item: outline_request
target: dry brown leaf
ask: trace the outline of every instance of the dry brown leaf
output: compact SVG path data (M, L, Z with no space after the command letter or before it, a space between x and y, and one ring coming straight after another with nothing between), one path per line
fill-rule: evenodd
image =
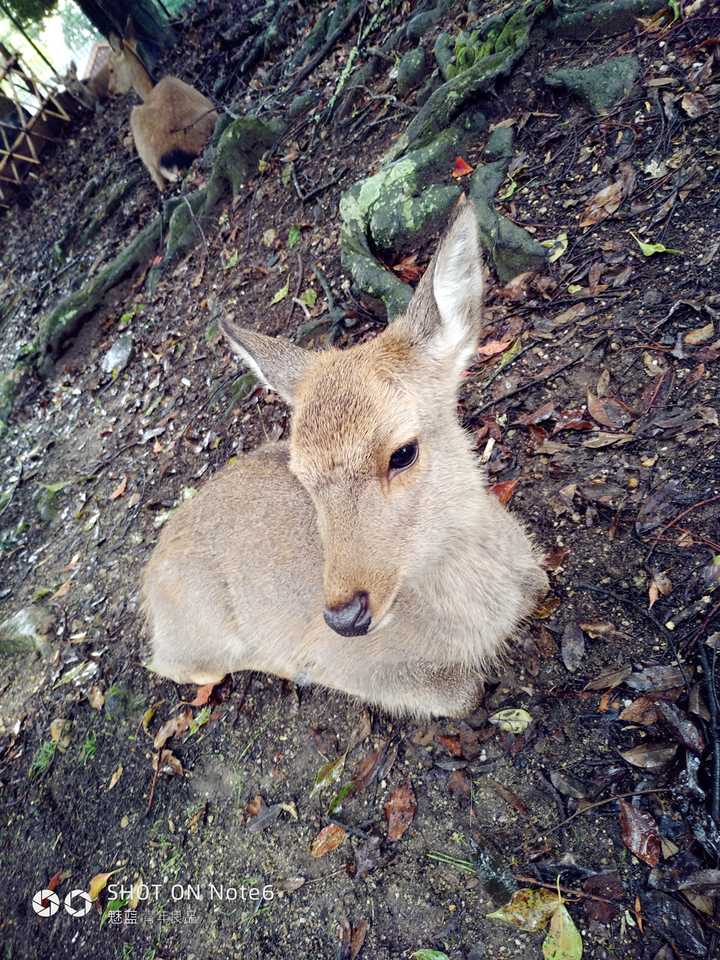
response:
M334 824L330 824L321 830L312 843L310 852L312 857L319 858L333 851L341 846L347 837L347 833L340 825Z
M184 776L184 771L181 762L170 749L163 749L158 753L154 754L152 763L153 769L170 776Z
M117 486L112 492L109 497L110 500L113 501L120 498L125 494L127 487L128 479L125 475L121 480Z
M100 711L104 705L105 699L104 694L99 686L93 685L88 692L87 698L90 705L93 709Z
M154 745L155 749L159 749L163 747L168 740L173 737L179 737L189 728L192 717L192 713L188 707L185 710L172 717L163 724L156 734L154 740Z
M485 359L491 358L503 353L509 348L513 341L511 338L507 340L491 340L477 348L477 354Z
M692 119L702 116L710 111L711 105L707 98L703 94L699 93L686 92L681 99L681 105L686 114Z
M661 847L658 827L656 822L650 814L639 810L623 799L620 799L620 823L623 842L634 855L652 867L656 867L660 859Z
M88 894L91 900L96 900L99 895L106 886L110 878L114 875L120 872L120 868L109 872L97 874L91 878L88 890Z
M618 180L601 190L591 199L582 215L579 226L586 227L594 225L616 212L623 200L623 180Z
M50 602L60 599L64 597L69 593L71 585L71 580L67 580L61 585L53 595L49 598Z
M190 706L201 707L207 704L216 685L214 682L200 686L198 686L195 698L190 702Z
M108 792L112 790L117 784L123 773L123 765L120 763L111 776L107 788Z
M402 837L414 819L417 808L415 793L411 782L407 780L392 793L385 805L385 815L388 825L387 840L394 843Z
M673 759L677 751L677 746L654 742L641 744L626 751L621 751L620 755L629 763L642 769L651 770L662 769Z
M364 945L369 928L369 924L367 920L363 919L353 928L350 943L350 952L349 956L350 960L356 960L360 953Z
M490 486L489 492L498 498L501 504L507 505L512 497L518 482L517 478L496 483Z
M621 712L618 719L624 722L638 724L644 726L649 726L658 722L659 718L654 701L644 695L635 700Z
M649 595L649 605L648 609L651 609L660 596L668 596L672 591L672 583L665 572L659 571L653 575L648 591Z

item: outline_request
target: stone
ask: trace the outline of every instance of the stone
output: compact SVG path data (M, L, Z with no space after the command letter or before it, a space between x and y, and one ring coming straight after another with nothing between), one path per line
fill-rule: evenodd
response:
M512 127L497 127L491 132L486 145L485 152L491 159L497 159L510 158L512 154L513 141L514 137Z
M295 96L288 106L287 114L293 119L311 111L317 104L319 100L319 96L318 91L310 90Z
M54 621L52 614L37 605L31 605L20 610L15 614L0 624L0 655L9 656L31 652L38 653L46 657L52 653L52 647L48 639L48 634Z
M398 64L397 81L398 94L404 97L421 83L428 72L429 66L427 57L423 48L416 48L405 53Z
M127 366L132 352L133 342L132 334L127 330L119 336L111 347L104 356L101 363L102 372L116 376Z
M481 243L491 257L500 280L503 284L523 272L541 270L546 263L547 249L532 238L529 233L508 219L502 216L485 200L474 199L478 218L479 234Z
M477 167L470 180L469 191L471 197L489 202L494 198L506 175L509 163L509 159L502 159L489 164L484 164Z
M598 2L591 0L555 0L554 5L555 19L549 23L550 30L564 36L569 36L575 39L598 38L612 36L629 31L635 27L637 18L650 16L667 5L667 0L602 0Z
M609 60L601 64L585 68L565 68L546 75L543 79L546 84L554 88L562 88L577 96L592 110L598 114L606 113L609 108L628 95L640 72L640 62L635 55L627 55Z
M455 45L454 38L447 32L441 32L437 38L433 50L434 56L443 79L447 81L451 78L451 73L450 69L455 55Z

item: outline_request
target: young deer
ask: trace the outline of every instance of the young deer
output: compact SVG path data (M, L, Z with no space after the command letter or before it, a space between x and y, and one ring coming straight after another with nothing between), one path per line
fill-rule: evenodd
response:
M143 604L153 642L151 669L178 682L210 683L236 670L256 670L344 691L389 710L420 715L460 715L473 709L480 697L483 669L495 661L548 586L537 552L521 526L488 490L468 436L456 420L456 397L461 374L476 349L482 311L483 275L474 208L465 202L445 236L406 313L373 340L347 349L314 353L223 321L222 331L245 363L295 409L289 443L269 444L226 467L170 519L144 572Z
M177 77L167 76L154 84L137 51L137 43L132 22L128 20L124 39L113 35L109 39L113 49L109 62L108 92L113 95L126 93L132 88L144 103L132 109L130 119L131 129L137 152L159 190L163 192L168 182L174 182L196 157L201 154L210 138L217 120L217 114L211 101L201 93Z

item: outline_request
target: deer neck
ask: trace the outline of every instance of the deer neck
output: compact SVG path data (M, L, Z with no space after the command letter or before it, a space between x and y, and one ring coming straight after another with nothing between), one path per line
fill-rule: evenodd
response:
M145 101L151 92L154 86L152 79L149 74L136 55L131 55L133 58L132 85L134 90L141 100Z

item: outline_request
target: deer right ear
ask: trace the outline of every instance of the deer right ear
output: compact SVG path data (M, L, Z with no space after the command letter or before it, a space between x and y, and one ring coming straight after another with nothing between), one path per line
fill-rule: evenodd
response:
M123 48L121 39L115 32L110 32L107 38L110 46L113 51L117 53L121 53Z
M222 318L219 324L220 329L228 341L232 349L252 371L264 385L278 393L288 404L293 405L297 389L304 376L311 356L311 352L299 347L280 337L271 337L237 326L232 321Z

